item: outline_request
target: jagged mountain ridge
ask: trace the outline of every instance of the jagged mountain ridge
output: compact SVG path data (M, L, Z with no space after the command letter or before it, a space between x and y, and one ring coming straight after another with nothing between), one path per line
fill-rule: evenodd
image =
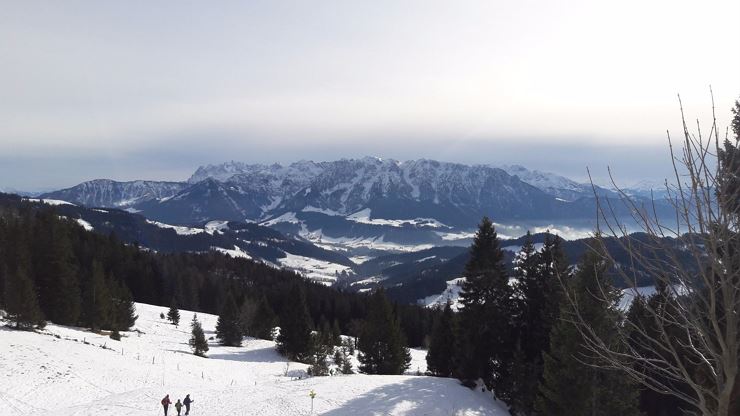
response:
M346 217L365 210L370 219L412 220L418 218L432 219L453 227L471 228L484 214L499 220L543 220L593 218L595 206L592 187L552 174L528 170L520 166L507 166L502 169L486 165L468 165L423 159L401 162L395 160L365 157L361 159L345 159L329 162L300 161L287 165L267 165L232 162L201 167L184 183L147 181L119 182L107 180L89 181L71 188L44 194L44 198L60 199L89 206L130 208L159 221L177 224L193 224L213 219L262 221L289 213L318 212L328 216Z
M179 182L153 181L138 180L134 181L121 182L108 179L97 179L90 181L84 182L74 187L42 194L46 198L53 198L88 206L113 208L134 206L139 203L151 200L157 200L171 197L186 188L187 184Z

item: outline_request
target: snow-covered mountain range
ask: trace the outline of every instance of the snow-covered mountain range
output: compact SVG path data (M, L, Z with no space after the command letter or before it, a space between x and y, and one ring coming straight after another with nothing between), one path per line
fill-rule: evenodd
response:
M141 211L152 218L173 223L188 224L215 219L259 221L277 217L288 212L321 212L332 215L348 216L366 209L371 209L371 218L400 219L431 218L452 226L473 225L483 214L499 219L543 219L574 218L592 213L588 201L594 197L590 184L581 184L563 177L514 165L498 168L486 165L467 165L422 159L404 162L368 157L327 162L302 161L286 165L267 165L232 162L201 167L185 182L168 182L146 181L120 182L102 179L85 182L71 188L47 193L41 197L59 199L89 206L129 208Z
M535 232L560 229L579 237L593 228L596 210L594 187L561 176L517 166L468 165L423 159L407 161L367 157L323 162L301 161L286 165L270 165L233 162L199 167L187 181L179 182L93 180L70 188L44 194L42 198L58 199L89 207L118 208L139 213L151 220L173 225L200 226L212 220L261 223L288 235L295 235L330 250L343 250L348 257L366 256L368 251L409 251L443 245L467 245L477 224L483 216L491 217L504 235L516 237L530 229ZM598 196L617 197L612 191L595 187ZM629 212L625 206L615 203L614 208L619 215L627 216Z

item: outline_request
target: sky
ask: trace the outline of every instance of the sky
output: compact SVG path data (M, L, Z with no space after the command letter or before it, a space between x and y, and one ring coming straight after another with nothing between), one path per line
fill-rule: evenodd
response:
M706 128L711 121L711 84L720 128L728 126L734 100L740 97L740 1L713 1L560 1L436 0L236 1L0 1L0 189L50 190L96 178L184 180L200 165L231 161L265 163L375 156L402 160L426 158L465 163L518 164L583 180L588 166L601 181L610 165L622 184L663 178L671 172L665 132L682 133L678 93L692 127L698 119Z

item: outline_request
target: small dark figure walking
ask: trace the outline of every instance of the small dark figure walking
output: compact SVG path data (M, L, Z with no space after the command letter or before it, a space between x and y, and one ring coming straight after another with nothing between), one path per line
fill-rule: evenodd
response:
M189 415L190 407L191 403L193 403L188 393L183 401L186 411L185 415Z
M178 399L174 405L177 412L177 416L180 416L181 411L182 407L182 404L179 399Z
M167 416L168 410L168 406L173 403L171 402L168 394L162 399L161 403L163 407L164 412L164 416Z

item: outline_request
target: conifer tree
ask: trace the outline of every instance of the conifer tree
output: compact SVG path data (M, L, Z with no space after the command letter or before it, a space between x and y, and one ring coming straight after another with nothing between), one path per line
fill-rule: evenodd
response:
M203 331L201 324L197 319L197 315L195 313L191 322L191 337L189 341L189 346L193 349L194 355L201 357L206 357L205 353L209 350L208 344Z
M135 305L130 291L124 282L118 282L112 277L108 279L111 283L112 289L111 324L114 329L120 331L127 331L136 324L135 323L138 318L135 311Z
M216 328L216 334L220 341L221 345L228 346L241 346L242 340L242 332L239 319L239 312L232 294L229 290L226 296L221 313L218 318Z
M585 416L597 414L607 416L622 416L639 415L637 386L623 373L597 367L599 362L584 346L584 340L569 315L572 311L569 301L563 300L561 313L564 318L556 323L551 334L551 344L549 353L545 353L543 380L535 407L539 414L551 416ZM620 315L616 307L620 293L611 286L606 274L608 267L602 256L594 252L588 252L584 257L568 287L569 295L578 302L580 312L585 320L606 339L617 334Z
M38 303L37 294L33 282L23 268L19 268L16 272L7 274L4 291L6 302L6 309L10 321L15 322L15 328L24 330L31 329L35 326L43 326L44 324L41 310Z
M248 297L245 297L239 309L239 321L240 329L243 335L252 336L254 331L252 327L255 322L255 318L256 312L258 306L256 302L252 299Z
M369 374L402 374L408 367L410 363L410 353L406 345L406 341L402 332L399 319L395 315L393 309L382 288L374 293L371 297L368 313L359 338L357 347L360 352L358 358L361 363L360 370Z
M543 372L543 354L549 351L551 329L558 317L561 288L560 280L567 281L567 262L558 237L552 238L548 235L541 251L536 251L529 231L523 246L515 258L514 276L516 282L514 286L514 327L516 339L514 354L510 363L511 367L508 373L513 375L514 382L507 385L511 390L502 395L508 398L509 408L513 414L532 414Z
M316 376L325 376L329 375L329 367L327 363L327 359L332 349L330 333L324 332L314 332L311 336L311 346L308 361L310 365L307 371L309 375Z
M340 346L342 342L341 335L341 331L340 326L338 320L334 319L332 326L332 345L336 346Z
M265 295L263 295L260 299L255 312L254 319L251 326L252 330L252 336L263 339L270 340L272 339L272 331L277 323L277 316L270 305Z
M641 332L633 328L630 334L629 342L631 348L642 356L651 359L664 359L671 362L670 356L664 352L651 348L653 339L659 339L661 331L656 324L654 314L675 313L669 310L677 306L675 297L671 295L663 282L659 282L656 286L656 293L647 298L640 295L634 297L629 310L627 320L631 325L639 327ZM645 416L661 416L680 415L685 411L694 410L686 403L672 395L657 392L642 386L640 393L640 410L644 412ZM659 383L690 395L689 386L668 378L658 372L635 363L637 370ZM679 327L666 327L669 336L681 339L683 334Z
M431 335L430 343L426 358L428 371L431 375L443 377L450 377L454 371L455 341L456 324L454 314L448 301L440 317L435 321Z
M90 275L86 283L83 287L83 322L94 331L109 326L112 306L111 297L101 263L97 261L93 261Z
M43 264L39 265L39 271L45 284L44 290L40 290L42 308L46 308L44 313L51 321L63 325L77 325L81 311L81 297L78 278L70 240L67 231L62 224L53 220L50 225L51 231L49 238L49 251L45 256Z
M177 326L179 325L180 315L177 302L175 297L172 297L170 303L170 307L167 314L167 318L173 325Z
M488 388L496 392L505 391L504 384L511 380L506 367L510 361L513 348L511 321L512 307L512 291L509 285L503 255L495 229L491 221L485 216L479 226L470 251L470 259L465 268L465 280L460 296L461 310L459 314L459 334L456 349L456 375L466 386L473 387L478 379L482 379Z
M295 284L291 290L289 297L293 303L290 307L284 309L280 321L280 333L277 340L279 352L296 361L303 361L307 359L310 352L311 342L311 319L308 310L305 295L303 288L300 284Z

